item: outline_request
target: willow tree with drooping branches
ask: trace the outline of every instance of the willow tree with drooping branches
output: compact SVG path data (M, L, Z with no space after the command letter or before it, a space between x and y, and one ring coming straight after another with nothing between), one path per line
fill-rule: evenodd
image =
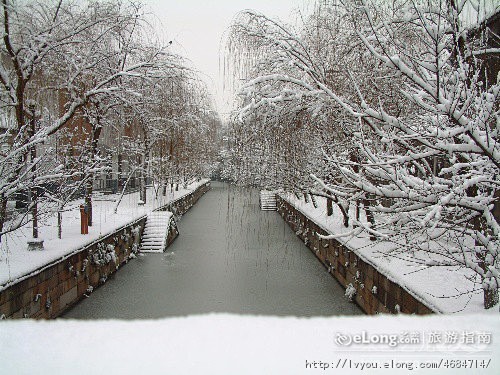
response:
M499 268L499 209L498 176L499 84L485 64L484 53L498 65L498 42L486 27L469 22L472 13L486 15L498 12L494 5L487 13L474 1L396 1L388 2L344 1L321 2L297 30L252 11L241 13L233 26L228 49L236 57L243 80L239 116L242 125L250 128L270 116L278 126L290 126L286 119L304 103L308 126L315 132L313 143L324 157L315 161L318 172L310 173L310 184L334 197L345 209L351 204L363 206L368 220L360 220L357 214L349 218L355 226L347 235L355 236L367 231L372 238L391 242L399 256L427 267L459 267L472 272L473 286L470 291L483 290L485 309L498 304ZM297 163L289 167L307 174L310 170ZM279 144L285 140L281 138L268 140ZM241 59L249 55L243 70ZM285 186L284 179L276 182Z

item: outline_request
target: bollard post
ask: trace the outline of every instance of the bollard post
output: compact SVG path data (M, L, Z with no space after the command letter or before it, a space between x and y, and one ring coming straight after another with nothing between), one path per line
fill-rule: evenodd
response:
M88 216L84 205L80 205L81 223L81 234L88 234Z

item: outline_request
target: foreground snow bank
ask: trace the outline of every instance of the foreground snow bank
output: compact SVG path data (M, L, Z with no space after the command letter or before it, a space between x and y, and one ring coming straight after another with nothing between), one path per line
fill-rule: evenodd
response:
M294 318L260 317L219 314L146 321L0 321L0 372L8 374L178 374L296 374L319 373L344 374L500 374L500 325L497 317L480 315L428 316L386 316L366 317Z

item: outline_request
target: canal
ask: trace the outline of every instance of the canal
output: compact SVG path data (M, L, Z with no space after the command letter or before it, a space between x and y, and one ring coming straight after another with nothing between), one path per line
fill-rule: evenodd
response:
M201 198L195 206L182 217L179 223L180 237L163 253L146 254L131 261L86 299L82 301L66 313L62 318L89 319L141 319L221 312L231 313L288 316L325 316L363 314L359 308L345 299L343 288L337 283L276 212L259 211L258 190L237 188L224 183L212 182L212 189Z

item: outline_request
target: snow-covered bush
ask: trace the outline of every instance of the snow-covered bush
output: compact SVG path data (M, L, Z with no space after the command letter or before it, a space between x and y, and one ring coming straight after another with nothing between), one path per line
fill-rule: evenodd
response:
M142 226L138 225L134 227L131 232L134 237L135 241L138 241L140 236L141 227Z
M347 287L345 291L345 296L349 301L353 301L357 292L356 288L350 282Z
M82 273L85 272L88 265L89 261L88 259L84 259L82 263L82 267L81 271Z
M138 254L139 249L139 244L135 243L132 245L131 252L131 257L134 253L134 257L137 252Z
M108 264L113 261L116 264L118 260L115 251L115 245L111 244L107 244L107 245L102 242L97 244L96 248L93 252L89 253L92 263L98 266L103 266Z
M84 294L84 296L88 298L93 291L94 290L93 286L89 285L86 290Z

